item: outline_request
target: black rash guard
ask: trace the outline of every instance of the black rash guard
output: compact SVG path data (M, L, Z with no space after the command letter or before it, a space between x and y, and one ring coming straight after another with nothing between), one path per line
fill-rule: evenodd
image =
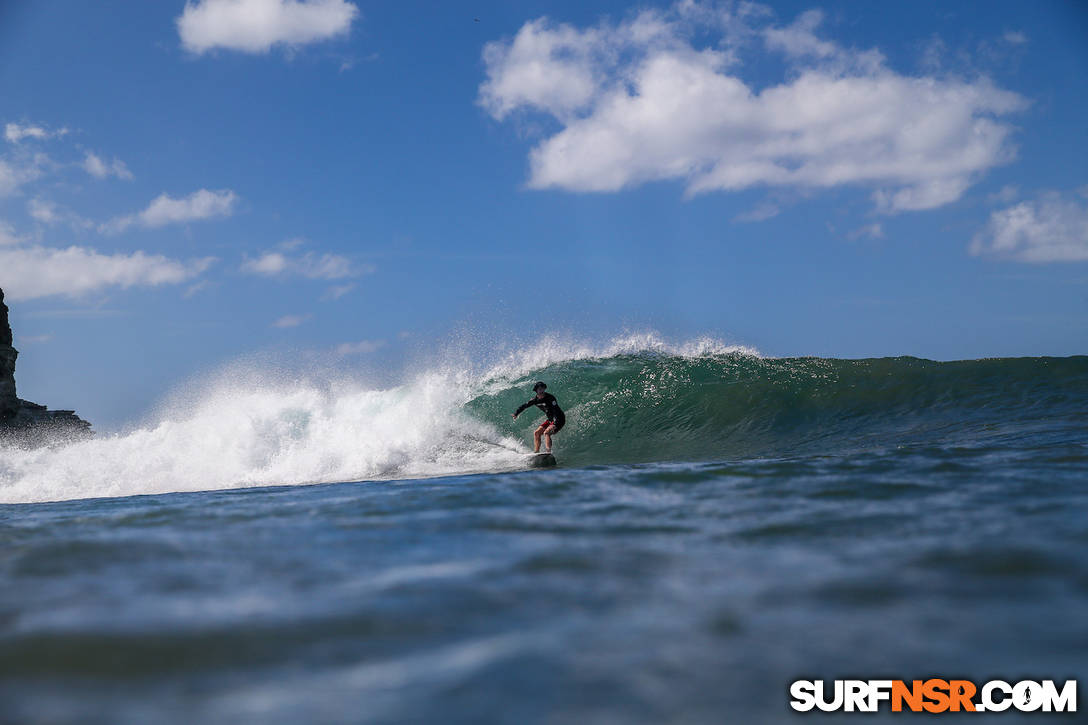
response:
M543 411L546 415L548 420L555 424L557 430L565 424L565 415L559 406L556 397L546 392L542 398L534 397L516 409L515 415L519 415L528 408L535 405Z

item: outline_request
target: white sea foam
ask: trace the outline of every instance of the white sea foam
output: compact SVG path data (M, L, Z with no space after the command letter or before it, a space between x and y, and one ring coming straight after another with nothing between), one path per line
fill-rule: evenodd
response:
M651 353L688 358L710 357L737 354L759 357L760 353L755 348L739 345L728 344L714 338L704 336L680 343L669 342L654 331L627 334L614 338L602 344L588 343L555 335L546 336L531 345L508 354L497 363L485 368L480 372L479 377L483 381L503 383L515 381L536 370L567 361L608 358L623 355Z
M488 422L473 419L461 406L477 395L513 384L533 371L563 361L647 352L692 356L755 352L705 338L673 346L653 334L620 337L598 347L549 337L494 364L477 368L448 366L419 374L399 386L376 389L351 381L284 381L282 375L230 367L199 389L179 391L165 402L151 421L124 432L50 448L31 450L0 447L0 503L21 503L289 484L424 477L516 469L524 464L525 443L505 435Z

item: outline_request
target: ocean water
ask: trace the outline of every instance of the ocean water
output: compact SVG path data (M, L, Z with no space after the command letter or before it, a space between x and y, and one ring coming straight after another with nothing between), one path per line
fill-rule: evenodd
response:
M706 339L675 346L646 335L595 347L549 342L483 366L438 366L382 388L342 379L286 380L231 372L169 401L154 418L122 433L31 451L0 447L0 723L307 723L364 722L545 723L776 722L800 719L789 707L788 684L795 679L880 678L1052 679L1088 681L1088 357L974 360L768 358ZM556 439L557 470L525 470L526 445L538 416L508 417L540 377L568 411L568 425ZM1039 720L1009 712L993 721Z

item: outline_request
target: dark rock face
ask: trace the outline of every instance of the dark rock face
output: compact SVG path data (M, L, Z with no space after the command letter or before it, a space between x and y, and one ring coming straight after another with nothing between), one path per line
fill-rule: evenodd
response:
M0 289L0 422L5 421L16 414L18 407L14 376L15 364L18 353L12 346L12 333L8 318L8 308L4 302L3 293Z
M12 346L13 339L8 317L8 308L4 301L4 294L0 288L0 437L19 443L36 444L47 442L58 437L84 437L90 435L90 423L81 419L69 410L49 410L44 406L17 398L15 379L15 366L18 353Z

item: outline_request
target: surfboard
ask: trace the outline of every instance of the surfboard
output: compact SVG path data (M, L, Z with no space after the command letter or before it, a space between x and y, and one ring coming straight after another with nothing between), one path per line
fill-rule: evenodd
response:
M529 454L529 466L532 468L545 468L557 466L557 462L553 454L547 453L540 453L538 454Z

